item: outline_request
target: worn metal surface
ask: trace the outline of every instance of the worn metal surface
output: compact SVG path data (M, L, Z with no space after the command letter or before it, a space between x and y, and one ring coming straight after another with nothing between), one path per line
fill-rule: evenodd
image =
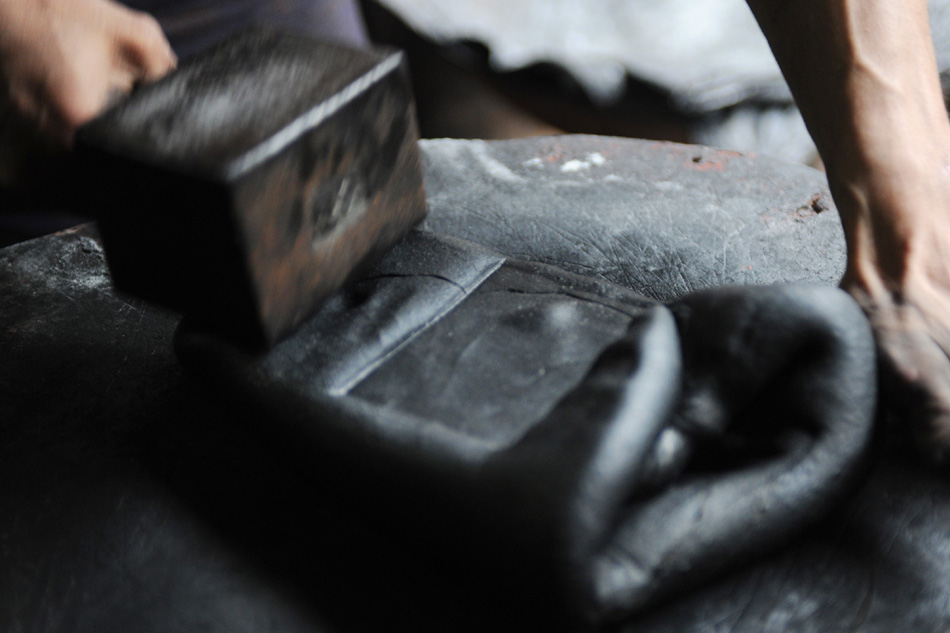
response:
M351 50L264 30L253 29L185 64L167 79L147 87L79 132L79 149L97 189L90 192L90 210L98 216L116 286L258 341L273 342L305 318L358 267L375 258L425 215L425 206L412 102L400 54Z

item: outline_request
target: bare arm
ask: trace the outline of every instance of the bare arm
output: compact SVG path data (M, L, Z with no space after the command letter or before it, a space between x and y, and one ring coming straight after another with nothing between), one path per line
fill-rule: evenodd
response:
M827 168L830 185L841 215L848 243L848 268L841 285L861 303L874 327L887 372L884 379L897 406L933 456L941 459L950 444L950 231L950 126L942 97L928 22L926 0L748 0L774 51Z

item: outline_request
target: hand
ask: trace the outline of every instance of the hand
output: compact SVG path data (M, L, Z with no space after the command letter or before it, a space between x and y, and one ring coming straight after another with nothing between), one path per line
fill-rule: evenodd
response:
M929 26L927 0L797 0L748 0L776 56L822 156L848 243L848 266L842 285L863 307L873 326L883 365L882 386L889 408L916 438L924 453L937 461L950 462L950 133Z
M907 427L930 462L946 466L950 461L950 170L950 141L950 129L943 124L927 130L927 138L916 136L914 157L891 154L849 187L839 197L849 239L849 267L841 286L859 302L872 323L882 360L882 384L885 403ZM900 135L915 137L914 130L907 128Z
M43 138L63 147L69 146L76 129L99 113L117 95L128 93L137 82L156 80L175 67L175 57L159 25L151 16L130 10L110 0L0 0L0 77L3 83L3 95L16 116L30 123Z

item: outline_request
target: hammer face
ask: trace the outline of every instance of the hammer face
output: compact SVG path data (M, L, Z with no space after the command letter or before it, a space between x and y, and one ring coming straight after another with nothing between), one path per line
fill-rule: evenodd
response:
M109 177L115 184L95 191L92 200L117 288L172 307L221 331L237 334L249 342L271 344L294 329L358 269L375 260L426 214L412 99L401 54L351 50L256 28L185 64L169 78L145 88L80 131L77 144L96 182Z

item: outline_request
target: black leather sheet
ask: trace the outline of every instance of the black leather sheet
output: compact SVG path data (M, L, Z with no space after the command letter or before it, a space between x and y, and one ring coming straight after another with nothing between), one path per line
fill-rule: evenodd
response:
M846 295L833 289L798 286L711 290L676 301L671 311L620 286L548 266L504 258L477 245L423 231L411 234L366 276L354 282L302 328L265 355L250 354L185 325L177 341L181 359L242 411L253 413L313 450L335 483L346 481L346 495L358 500L380 532L408 535L515 592L525 592L523 608L579 624L613 622L782 543L825 513L852 485L870 439L875 399L873 343L862 314Z
M392 469L361 454L339 454L300 432L314 423L288 424L279 400L267 417L234 404L253 394L215 392L183 372L170 347L177 317L115 293L110 284L99 239L87 228L0 250L0 625L2 631L290 632L391 630L444 631L549 630L565 607L491 571L528 566L501 554L505 541L442 538L471 515L436 511L449 493L419 499L419 535L405 534L407 495L389 494L413 484L438 488L441 480ZM475 230L503 255L544 261L646 294L638 279L671 279L658 295L668 301L697 288L713 284L789 281L834 285L844 257L834 209L810 203L826 193L820 173L730 154L715 168L719 154L698 148L595 138L563 138L500 143L424 143L432 229L473 239ZM794 480L849 491L829 508L809 505L825 517L809 527L781 526L779 547L659 601L615 627L632 633L945 632L950 620L950 480L924 470L889 442L876 442L867 471L854 470L856 488L815 473ZM687 467L718 480L724 466L709 457L719 455L752 476L763 463L796 469L781 457L794 455L795 442L769 447L736 430L776 429L775 419L758 416L756 424L727 427L727 435L747 442L699 442L715 450L695 454ZM632 250L651 274L640 276L611 238L629 245L642 228L656 248ZM810 319L808 311L765 331L776 350L788 331L796 341ZM657 476L635 481L642 494L628 506L643 509L645 500L662 498L670 480ZM802 443L821 465L835 462L822 447L840 446L834 434L816 433ZM799 374L809 393L792 401L800 409L820 400L822 383ZM702 318L698 324L725 334L710 341L735 341L730 324ZM687 341L692 322L682 307L670 311ZM571 592L562 573L541 589ZM648 473L684 473L672 458ZM641 214L652 219L649 226L609 225L623 216L632 224ZM740 395L772 374L733 383ZM536 482L519 480L511 495L537 490ZM667 521L652 536L678 542ZM499 454L479 438L474 457ZM526 543L506 522L496 531ZM387 477L356 478L373 467ZM552 550L528 543L524 555ZM713 371L702 380L715 383L726 372ZM685 359L701 352L682 342ZM733 456L767 455L744 463ZM616 524L604 533L618 543ZM301 393L290 390L288 408Z

